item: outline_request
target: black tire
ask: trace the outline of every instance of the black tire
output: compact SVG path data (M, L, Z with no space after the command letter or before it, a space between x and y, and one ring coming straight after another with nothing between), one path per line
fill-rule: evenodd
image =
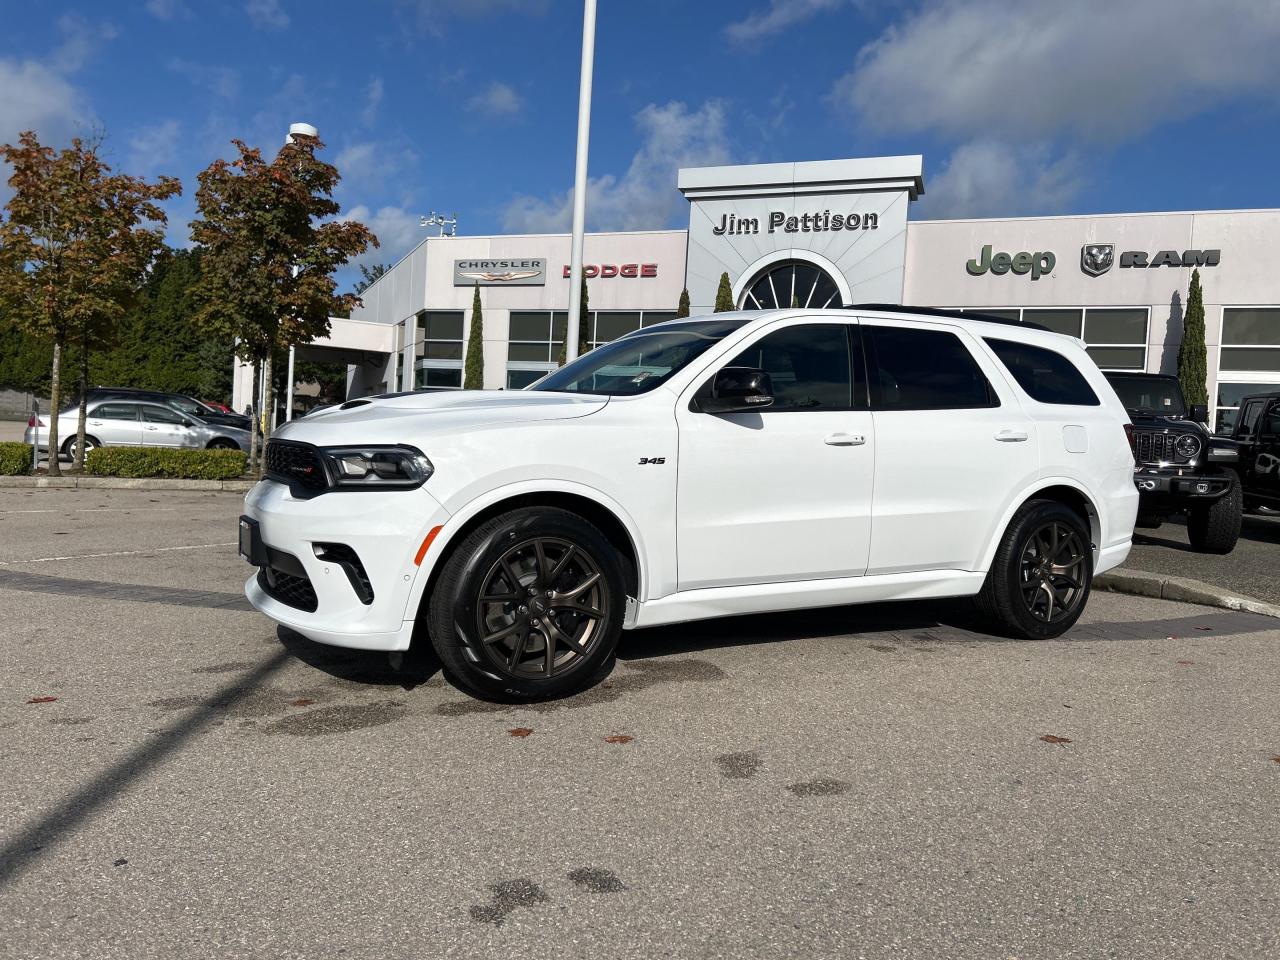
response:
M225 438L216 438L207 444L207 449L222 450L240 450L239 446L235 441Z
M1189 541L1194 551L1213 554L1228 554L1233 550L1239 538L1242 523L1243 497L1240 482L1234 481L1230 491L1210 503L1193 507L1187 510L1187 527Z
M1022 639L1049 639L1062 635L1075 624L1087 603L1093 575L1093 553L1089 529L1078 512L1057 501L1033 500L1023 505L1012 519L998 547L990 569L975 604L982 618L998 633Z
M433 588L427 609L430 640L449 679L463 690L484 699L516 701L555 698L575 693L597 682L612 669L627 597L621 557L599 530L578 515L557 508L531 507L504 513L480 525L451 551Z

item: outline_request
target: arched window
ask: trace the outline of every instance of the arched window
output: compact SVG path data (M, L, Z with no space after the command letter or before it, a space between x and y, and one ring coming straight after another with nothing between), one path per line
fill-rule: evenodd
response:
M741 308L747 310L782 308L794 306L805 308L841 308L843 304L836 283L827 273L812 263L800 260L791 260L771 264L753 279L744 292Z

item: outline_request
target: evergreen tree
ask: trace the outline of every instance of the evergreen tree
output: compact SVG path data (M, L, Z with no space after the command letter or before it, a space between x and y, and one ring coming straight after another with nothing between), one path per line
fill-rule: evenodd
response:
M471 322L465 358L464 389L480 390L484 388L483 335L483 321L481 301L478 281L474 287Z
M1197 268L1193 271L1184 319L1182 338L1178 356L1178 374L1186 402L1190 405L1207 403L1207 356L1204 305L1199 272Z
M675 315L676 319L690 317L690 300L687 288L683 289L679 299L677 310Z
M580 316L578 357L590 351L591 320L589 310L589 295L585 277L584 277L581 284L580 295ZM566 363L567 355L567 347L563 342L557 362L562 366ZM565 335L567 339L567 329Z
M732 289L727 272L723 272L721 276L716 294L714 312L729 312L735 310L735 305L733 301Z

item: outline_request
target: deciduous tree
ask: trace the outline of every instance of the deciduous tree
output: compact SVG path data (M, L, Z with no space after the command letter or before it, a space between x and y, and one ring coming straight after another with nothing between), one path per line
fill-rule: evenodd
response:
M378 242L375 236L361 223L333 219L341 209L331 196L340 176L336 168L316 157L322 145L317 138L293 135L269 163L259 150L233 140L238 155L233 161L218 159L198 175L197 218L192 224L192 238L203 252L201 279L197 287L197 319L212 332L234 339L238 356L261 367L265 393L261 424L273 407L275 390L271 367L275 353L329 334L329 316L349 311L359 300L355 293L337 294L332 272ZM258 469L257 431L251 442L250 470Z
M162 177L153 183L113 171L98 154L98 143L75 139L61 152L40 143L34 131L20 135L18 144L0 145L0 157L14 168L9 183L13 193L0 226L0 305L19 326L52 340L50 449L49 474L60 475L58 414L62 398L62 364L69 343L80 346L81 404L77 466L83 457L84 413L89 351L111 336L115 323L123 315L163 242L164 213L157 203L181 192L177 179Z

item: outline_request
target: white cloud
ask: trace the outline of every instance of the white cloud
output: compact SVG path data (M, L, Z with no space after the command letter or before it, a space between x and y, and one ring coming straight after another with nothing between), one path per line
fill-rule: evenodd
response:
M1019 4L993 4L985 0L946 0L931 3L860 50L853 69L833 87L832 102L878 132L896 134L927 133L967 140L976 134L1016 141L1048 141L1062 136L1112 144L1140 135L1162 122L1191 115L1210 105L1239 95L1271 96L1280 78L1280 4L1255 0L1231 0L1164 7L1107 0L1027 0Z
M728 163L729 153L725 105L713 99L692 112L683 102L647 106L634 117L643 142L622 176L607 174L589 180L586 214L590 228L598 230L658 229L670 225L686 207L675 186L677 168L684 166L701 166ZM503 228L515 232L557 232L569 229L572 213L572 189L548 200L527 196L515 196L503 214Z
M16 142L17 135L26 130L35 130L44 143L59 143L65 141L79 128L92 125L93 114L82 95L65 76L42 63L32 60L18 61L0 57L0 89L5 93L0 99L0 142Z
M248 0L245 6L246 12L255 27L264 30L284 29L290 24L290 18L286 11L281 7L279 0Z
M501 116L515 114L522 108L523 101L519 94L509 85L496 80L491 82L483 92L471 97L467 104L469 110L493 116Z
M358 221L367 226L378 238L380 246L376 248L371 247L366 253L353 260L351 265L396 262L428 235L419 224L419 215L398 206L384 206L374 210L363 204L352 208L343 214L344 219Z
M162 122L145 126L138 130L129 140L129 150L128 171L135 175L148 175L154 172L167 172L164 168L172 164L176 159L181 130L179 123L175 118Z
M548 10L548 0L399 0L397 6L419 30L433 34L442 34L446 23L452 19L488 20L493 22L496 30L502 28L502 18L510 14L542 15Z
M370 82L366 90L365 104L361 112L361 122L366 126L373 126L376 121L379 110L384 97L384 83L381 77L374 77Z
M159 19L166 21L171 21L177 19L189 19L192 15L190 8L181 0L147 0L145 7L148 12Z
M347 188L362 186L384 188L390 186L387 182L410 168L417 160L417 154L409 148L391 146L378 141L364 141L350 144L339 151L333 162L342 178L342 187Z
M986 139L964 144L955 150L943 168L928 184L927 191L920 201L920 213L927 218L949 218L1034 215L1067 210L1084 185L1084 166L1075 153L1055 160L1044 146L1019 147Z
M847 0L771 0L768 9L750 14L743 19L725 26L725 34L734 43L747 44L764 39L824 12L832 10L845 4Z
M173 58L168 63L168 69L183 76L191 83L222 99L229 100L233 99L238 95L240 88L240 73L232 67L199 64L179 58Z
M97 51L103 44L112 40L119 34L116 28L108 23L91 23L77 14L66 14L59 18L57 26L62 36L62 43L53 51L49 66L61 73L73 73L79 70Z

